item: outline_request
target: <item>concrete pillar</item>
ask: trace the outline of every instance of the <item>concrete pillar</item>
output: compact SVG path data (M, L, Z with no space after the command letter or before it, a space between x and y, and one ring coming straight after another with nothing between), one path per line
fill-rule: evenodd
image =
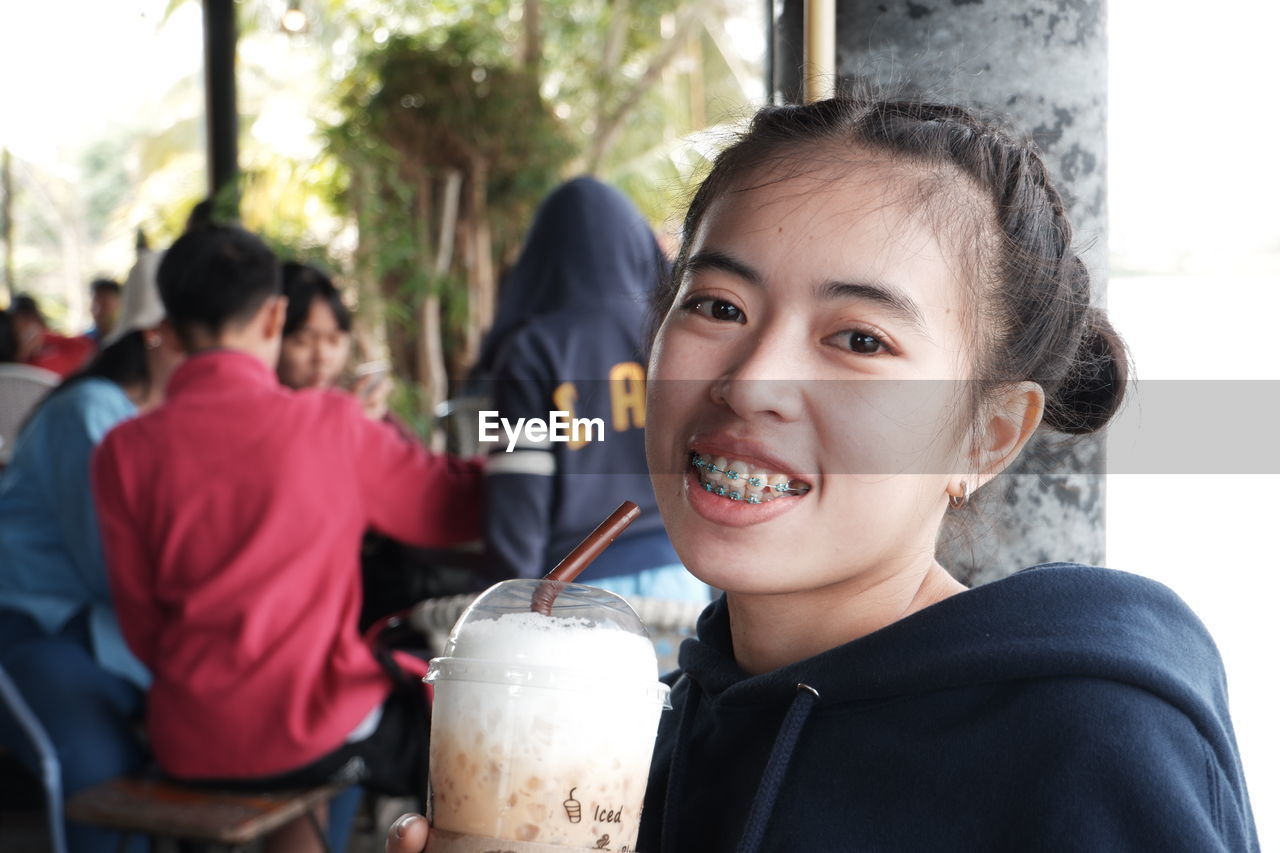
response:
M1103 302L1107 272L1106 146L1107 61L1105 0L839 0L837 12L837 65L840 81L906 88L939 99L979 105L1006 114L1015 125L1032 132L1066 201L1078 245L1093 277L1095 302ZM945 530L939 559L962 580L979 584L1041 561L1062 560L1102 563L1104 555L1104 444L1095 438L1072 443L1046 437L1038 439L1017 467L982 491L971 510L951 514L969 517ZM776 26L774 89L788 102L799 101L803 6L802 0L784 0Z

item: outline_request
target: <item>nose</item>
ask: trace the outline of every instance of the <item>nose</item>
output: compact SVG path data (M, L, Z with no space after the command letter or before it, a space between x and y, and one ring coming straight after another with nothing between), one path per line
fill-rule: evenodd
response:
M764 416L781 421L794 421L801 418L805 393L805 373L802 363L804 357L795 343L803 339L798 332L792 337L783 327L763 329L761 334L742 341L727 370L711 384L711 400L730 409L743 420Z

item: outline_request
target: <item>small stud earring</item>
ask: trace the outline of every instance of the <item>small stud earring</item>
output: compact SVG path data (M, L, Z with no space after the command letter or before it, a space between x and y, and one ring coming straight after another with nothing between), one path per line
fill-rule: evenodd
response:
M969 502L971 494L970 487L967 481L961 481L961 486L963 493L961 496L949 495L949 502L952 509L959 509L965 506Z

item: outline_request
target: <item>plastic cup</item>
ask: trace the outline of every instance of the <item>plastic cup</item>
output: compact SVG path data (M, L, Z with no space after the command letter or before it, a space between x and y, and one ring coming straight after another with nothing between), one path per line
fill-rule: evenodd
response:
M434 685L429 774L430 853L486 853L492 851L634 850L659 717L669 705L669 687L659 682L656 655L641 621L621 597L591 586L556 582L560 588L548 616L529 610L541 580L511 580L490 587L462 614L451 634L443 656L432 660L426 680Z

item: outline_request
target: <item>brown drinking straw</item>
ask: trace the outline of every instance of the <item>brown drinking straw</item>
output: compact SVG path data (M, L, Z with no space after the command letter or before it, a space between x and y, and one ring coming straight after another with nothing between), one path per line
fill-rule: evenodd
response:
M544 576L532 595L531 610L548 616L560 589L557 582L570 583L637 518L641 511L637 505L630 501L624 501L611 515L602 522L554 568Z

